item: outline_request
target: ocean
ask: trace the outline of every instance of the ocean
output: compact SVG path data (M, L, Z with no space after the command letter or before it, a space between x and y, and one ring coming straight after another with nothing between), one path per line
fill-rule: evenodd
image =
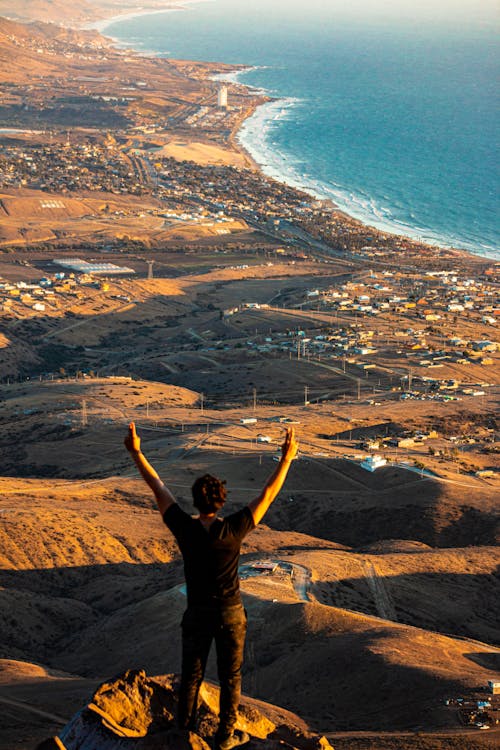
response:
M332 201L351 215L381 229L418 238L437 245L459 247L484 256L500 258L498 214L498 98L496 87L500 65L497 27L486 18L441 17L438 21L411 16L341 13L337 1L310 0L306 3L280 0L210 0L188 4L184 9L113 21L103 32L138 50L181 59L216 61L250 66L233 79L266 92L276 100L260 107L241 129L238 137L266 174Z

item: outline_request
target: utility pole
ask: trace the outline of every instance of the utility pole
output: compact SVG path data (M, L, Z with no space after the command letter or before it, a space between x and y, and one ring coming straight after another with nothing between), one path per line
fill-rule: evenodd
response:
M254 386L253 391L253 412L255 415L256 409L256 389Z
M357 378L357 398L358 402L360 400L361 386L361 379L359 378Z
M147 279L149 280L154 278L153 273L153 264L156 262L153 260L147 260L146 262L148 266L148 272Z
M299 337L297 344L297 359L300 360L301 350L301 342Z
M83 400L82 402L81 427L86 427L88 423L87 407L86 400Z
M201 412L203 415L204 411L204 394L202 393L200 393L200 406Z
M308 399L308 387L307 384L304 388L304 405L307 406L309 402Z
M412 387L412 369L410 366L409 370L408 381L408 390L411 391Z

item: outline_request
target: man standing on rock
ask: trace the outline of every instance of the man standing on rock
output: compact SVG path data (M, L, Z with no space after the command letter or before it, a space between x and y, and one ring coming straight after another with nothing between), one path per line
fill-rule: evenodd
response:
M197 479L192 486L193 502L199 513L195 518L184 512L141 451L135 424L131 422L125 443L141 475L153 492L164 522L175 536L183 557L187 591L187 607L182 620L182 668L178 720L182 728L195 730L198 695L203 678L212 641L216 644L218 674L220 683L220 720L215 743L216 750L229 750L249 741L249 735L234 730L241 691L241 672L247 621L240 594L238 571L241 544L244 538L261 520L281 489L298 448L293 428L287 431L279 464L267 481L259 495L241 510L223 518L217 515L224 505L226 497L225 483L208 474Z

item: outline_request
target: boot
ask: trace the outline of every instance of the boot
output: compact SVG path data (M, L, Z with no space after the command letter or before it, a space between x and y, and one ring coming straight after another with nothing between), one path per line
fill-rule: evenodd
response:
M246 732L239 730L233 730L232 734L227 735L222 738L216 738L215 743L215 750L230 750L233 748L239 747L249 742L250 736Z

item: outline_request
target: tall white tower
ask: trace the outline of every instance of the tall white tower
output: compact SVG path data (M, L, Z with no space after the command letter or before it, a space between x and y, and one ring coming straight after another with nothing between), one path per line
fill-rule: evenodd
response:
M228 104L228 91L227 86L223 85L218 88L218 108L227 108Z

